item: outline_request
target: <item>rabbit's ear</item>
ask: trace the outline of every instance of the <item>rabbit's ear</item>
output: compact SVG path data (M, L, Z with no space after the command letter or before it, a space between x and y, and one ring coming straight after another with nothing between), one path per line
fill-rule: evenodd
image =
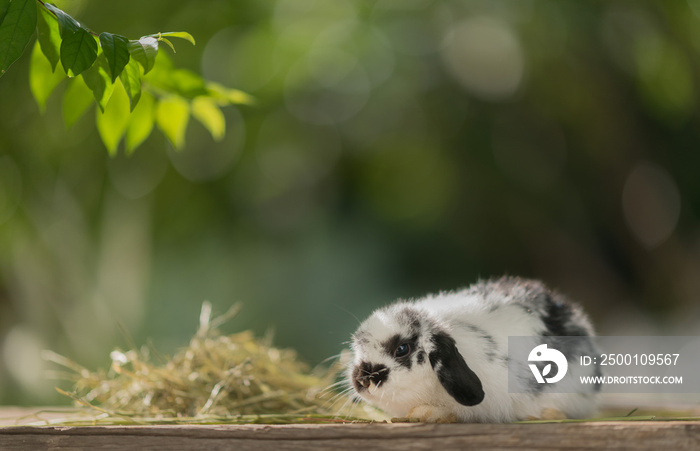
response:
M429 353L429 361L436 372L439 380L449 395L462 405L473 406L482 402L484 398L484 393L480 379L469 367L457 349L455 341L451 336L443 332L438 332L431 337L435 349Z

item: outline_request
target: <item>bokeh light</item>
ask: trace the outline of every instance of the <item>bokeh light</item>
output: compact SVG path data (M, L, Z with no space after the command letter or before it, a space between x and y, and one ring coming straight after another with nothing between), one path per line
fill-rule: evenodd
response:
M517 37L509 26L503 21L486 17L475 17L463 21L454 26L447 34L443 56L450 73L471 93L485 100L504 100L514 95L522 83L525 73L525 57Z

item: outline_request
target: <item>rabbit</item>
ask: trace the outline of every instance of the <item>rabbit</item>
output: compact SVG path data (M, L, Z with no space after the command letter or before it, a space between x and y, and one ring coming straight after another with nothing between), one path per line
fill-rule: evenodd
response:
M509 393L508 381L509 373L508 336L531 336L534 344L546 341L555 347L552 341L561 336L577 336L577 345L567 349L568 378L578 375L601 375L598 365L580 366L578 356L582 353L595 354L594 331L590 321L578 305L567 301L559 294L549 289L541 281L505 276L500 278L480 281L460 291L443 292L412 301L400 301L377 310L360 325L352 337L351 348L353 359L348 368L347 381L354 389L356 399L361 399L395 417L420 419L425 422L508 422L533 419L585 418L595 414L599 385L579 387L574 393L553 393L550 384L537 383L526 362L515 368L517 379L525 384L516 393ZM535 353L546 348L546 344L533 349L530 361Z

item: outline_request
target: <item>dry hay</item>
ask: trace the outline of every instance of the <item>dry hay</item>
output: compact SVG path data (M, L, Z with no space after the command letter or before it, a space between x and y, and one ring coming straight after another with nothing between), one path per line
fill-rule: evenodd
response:
M91 371L67 358L48 351L44 357L70 370L61 374L74 382L74 392L59 391L75 400L79 404L93 409L97 414L91 421L101 424L146 423L252 423L342 422L360 418L377 418L378 413L369 407L356 404L342 392L337 392L332 388L343 384L335 381L343 366L337 363L330 368L314 370L299 360L294 350L273 348L268 340L258 339L249 331L224 336L218 328L237 313L239 306L235 305L225 315L211 319L211 304L204 302L198 330L187 346L170 357L159 355L151 345L125 351L114 350L110 356L112 361L111 370Z

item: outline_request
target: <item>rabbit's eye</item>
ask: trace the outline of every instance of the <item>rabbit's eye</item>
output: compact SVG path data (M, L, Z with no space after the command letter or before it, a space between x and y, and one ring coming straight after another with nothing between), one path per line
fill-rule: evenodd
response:
M400 358L405 356L409 354L410 350L410 345L406 343L403 343L398 346L394 351L394 357Z

